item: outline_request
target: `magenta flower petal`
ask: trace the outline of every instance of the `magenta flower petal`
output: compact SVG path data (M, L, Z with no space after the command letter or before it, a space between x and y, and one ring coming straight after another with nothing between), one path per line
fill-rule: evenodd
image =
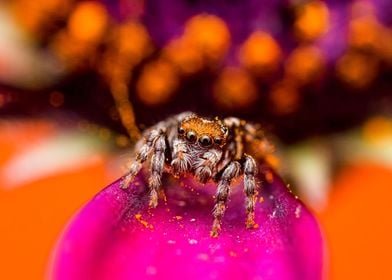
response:
M161 201L157 209L149 209L144 177L140 175L128 190L120 190L118 180L102 191L80 211L67 228L56 248L50 274L51 279L144 279L149 276L163 279L322 279L322 267L323 243L318 224L315 219L301 202L294 197L279 177L273 175L272 183L265 183L262 192L264 201L257 204L256 221L260 227L253 230L245 230L245 210L241 181L234 184L228 208L222 224L222 232L218 238L209 237L212 220L213 194L216 187L212 184L202 186L189 179L178 180L170 177L165 180L167 202Z

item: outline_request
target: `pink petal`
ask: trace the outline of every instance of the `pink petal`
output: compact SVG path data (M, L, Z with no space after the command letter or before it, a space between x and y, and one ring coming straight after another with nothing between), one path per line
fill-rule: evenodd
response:
M144 177L140 175L128 190L120 190L118 180L102 191L82 209L69 225L58 244L51 269L51 279L144 279L149 277L164 279L322 279L322 268L323 242L317 222L303 204L291 194L280 178L273 174L273 183L264 183L262 193L264 201L257 204L256 218L259 228L252 230L245 229L245 215L244 198L241 181L236 182L233 187L227 211L223 221L221 235L217 238L211 238L209 234L212 222L213 194L215 190L214 183L203 186L190 179L178 180L170 177L165 180L167 202L161 201L157 209L148 209L148 196L146 190Z

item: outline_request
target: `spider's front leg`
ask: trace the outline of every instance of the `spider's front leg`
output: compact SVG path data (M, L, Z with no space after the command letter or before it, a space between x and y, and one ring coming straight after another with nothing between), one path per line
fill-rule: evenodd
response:
M149 206L153 208L157 207L158 201L158 193L160 189L161 185L161 181L162 175L164 168L165 159L166 141L166 135L162 130L155 142L154 147L153 154L151 159L150 168L150 175L149 179L150 197Z
M258 192L257 189L257 185L255 177L257 173L257 166L256 162L252 156L245 154L244 157L243 169L244 173L244 192L246 196L246 211L247 215L246 226L248 228L256 228L257 226L254 220L255 216L255 206L257 199Z
M142 165L148 158L151 152L156 141L159 137L161 133L159 129L153 129L147 136L140 140L139 141L136 145L136 147L140 146L143 142L145 142L140 149L140 150L136 155L136 157L132 162L128 172L125 176L124 175L120 184L120 188L124 189L128 188L129 185L133 180L142 167Z
M213 212L214 219L212 229L210 235L213 237L217 237L221 228L221 221L223 216L226 209L226 204L230 189L230 185L232 180L240 175L241 166L239 162L235 161L231 161L224 170L218 183L217 188L216 197L216 201Z

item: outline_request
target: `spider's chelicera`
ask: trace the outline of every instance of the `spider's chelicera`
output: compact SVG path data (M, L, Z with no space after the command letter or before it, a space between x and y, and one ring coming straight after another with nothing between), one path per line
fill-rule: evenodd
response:
M122 178L121 188L127 188L141 168L144 162L150 159L149 171L150 207L156 208L158 201L158 194L160 190L162 173L166 170L176 176L184 174L193 174L200 182L205 183L210 180L217 182L216 200L213 212L214 219L210 236L217 237L220 230L222 218L224 214L232 180L243 175L244 185L244 192L246 196L246 210L247 214L246 227L251 228L257 226L254 220L254 213L258 192L258 183L255 177L258 170L257 164L252 155L252 145L259 143L257 148L259 153L266 154L271 147L265 139L262 131L258 126L233 117L226 118L222 120L217 118L212 120L200 117L190 112L185 112L162 121L143 132L143 137L136 145L136 158L132 161L129 172Z

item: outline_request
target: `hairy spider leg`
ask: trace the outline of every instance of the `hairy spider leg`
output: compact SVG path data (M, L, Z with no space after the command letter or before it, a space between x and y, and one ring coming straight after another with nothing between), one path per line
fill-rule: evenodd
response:
M255 206L257 199L258 192L257 188L258 188L255 177L257 173L257 166L256 162L252 156L245 154L244 157L243 169L244 173L244 192L246 196L246 214L247 212L246 227L249 228L256 228L257 226L254 220L255 216Z
M142 165L148 158L152 150L156 140L158 139L161 133L159 129L153 129L147 136L142 139L140 139L138 143L137 142L136 147L140 145L140 144L144 142L140 150L137 154L135 158L132 162L128 172L126 175L124 175L121 181L120 188L125 189L129 187L129 185L133 180L142 167Z
M213 212L214 219L211 232L210 233L211 237L217 237L221 228L221 221L223 216L226 209L226 204L227 200L230 190L230 185L233 179L239 176L241 168L240 162L235 161L231 161L228 165L224 170L220 179L218 183L216 195L216 201Z
M161 182L162 175L164 168L165 161L166 139L166 135L162 130L161 133L156 140L154 146L154 152L151 159L150 166L149 184L150 192L150 197L149 206L153 208L157 207L158 201L158 193L160 189L162 183Z

